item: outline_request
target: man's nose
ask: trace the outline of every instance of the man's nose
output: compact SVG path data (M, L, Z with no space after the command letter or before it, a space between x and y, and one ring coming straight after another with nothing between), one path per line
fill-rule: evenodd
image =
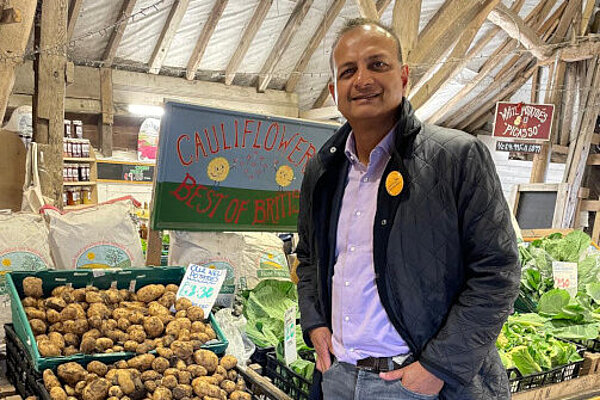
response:
M367 86L373 83L373 77L371 71L370 72L368 68L359 67L357 71L355 82L355 86L359 88L365 86Z

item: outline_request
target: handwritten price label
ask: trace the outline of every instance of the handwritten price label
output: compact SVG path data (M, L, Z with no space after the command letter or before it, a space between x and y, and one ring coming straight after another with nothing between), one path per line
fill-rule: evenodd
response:
M189 299L193 304L202 308L206 316L209 314L216 300L221 287L226 277L227 271L221 269L217 269L210 263L200 265L190 264L187 269L177 294L177 298L185 297Z
M567 290L572 298L577 294L577 263L573 263L563 262L554 261L552 265L554 284L555 288Z
M293 306L286 310L284 317L284 353L286 364L289 365L297 359L296 334L296 308L297 307Z

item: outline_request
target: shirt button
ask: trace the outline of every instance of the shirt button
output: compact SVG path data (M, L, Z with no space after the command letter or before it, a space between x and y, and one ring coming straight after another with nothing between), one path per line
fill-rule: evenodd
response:
M356 251L355 250L355 247L353 246L352 246L348 249L352 252Z
M355 349L354 348L350 348L349 350L350 352L354 352Z
M349 321L350 318L347 316L343 319L346 321Z
M355 214L356 216L360 216L361 214L361 212L360 211L356 211Z
M386 219L382 219L381 221L381 225L384 226L387 224L387 220Z
M347 280L345 283L345 286L349 286L350 284L349 280L348 282Z
M368 180L368 177L364 177L366 178L363 178L363 182L368 182L369 178Z
M335 153L337 149L335 148L337 147L331 147L330 149L330 153Z

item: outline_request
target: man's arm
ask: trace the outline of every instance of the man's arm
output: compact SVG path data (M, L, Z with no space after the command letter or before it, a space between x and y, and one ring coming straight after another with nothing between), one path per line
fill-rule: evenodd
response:
M510 213L502 192L500 183L487 148L480 141L474 141L469 150L460 175L463 180L459 184L457 203L461 229L460 233L461 239L466 281L464 287L451 309L443 327L426 346L419 359L423 367L447 383L468 384L479 371L512 308L518 293L520 278L520 266L515 234L510 219Z
M312 226L311 198L313 189L309 180L312 176L311 172L315 170L313 162L309 162L302 185L300 199L298 222L298 226L299 242L296 249L299 264L297 268L297 273L299 280L297 287L298 291L299 307L301 315L301 323L305 343L312 347L313 345L310 337L309 332L316 328L327 326L327 322L321 313L319 303L319 298L317 282L318 278L317 265L317 256L313 238L314 226Z

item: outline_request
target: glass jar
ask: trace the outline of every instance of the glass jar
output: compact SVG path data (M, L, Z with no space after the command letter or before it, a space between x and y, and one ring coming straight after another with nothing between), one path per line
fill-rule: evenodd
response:
M91 187L87 186L83 186L85 187L82 187L81 192L82 204L92 204L92 191Z
M74 186L73 189L73 199L74 205L80 205L82 204L81 193L81 187L77 186Z
M87 158L91 157L90 156L90 153L89 148L90 150L90 145L89 140L84 140L82 143L82 157Z
M67 187L67 203L65 203L69 206L71 206L75 205L74 196L74 189L73 187L69 187L68 189Z
M69 180L69 166L65 164L64 166L63 164L63 182L68 182Z
M67 140L67 151L68 157L73 157L73 144L72 140L68 139Z
M63 206L68 205L68 194L67 189L64 189L63 192Z
M81 139L83 138L83 124L81 120L74 120L73 122L75 133L75 137Z
M68 157L69 157L68 152L68 144L66 139L64 139L63 142L63 158Z
M69 138L73 137L72 136L72 129L71 120L65 119L64 120L64 137Z

